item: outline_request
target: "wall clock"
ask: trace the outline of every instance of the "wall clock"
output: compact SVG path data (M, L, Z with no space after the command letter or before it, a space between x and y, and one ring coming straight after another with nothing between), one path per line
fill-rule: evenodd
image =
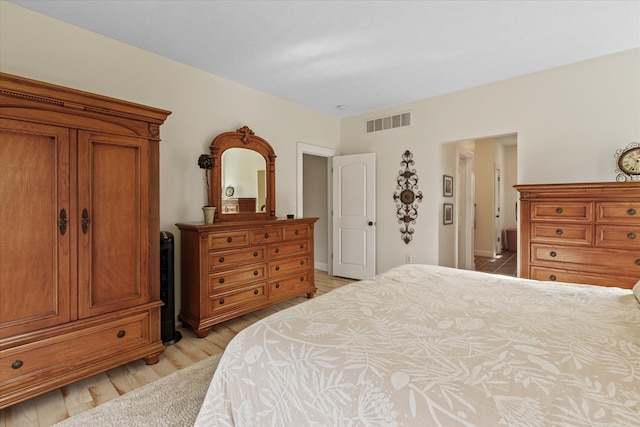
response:
M626 146L625 148L617 150L615 156L617 159L617 167L616 171L618 174L616 177L616 181L622 182L627 181L640 181L640 143L635 142Z

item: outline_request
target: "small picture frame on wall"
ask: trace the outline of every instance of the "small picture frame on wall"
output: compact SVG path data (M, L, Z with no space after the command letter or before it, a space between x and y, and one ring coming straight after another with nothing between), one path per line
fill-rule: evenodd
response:
M453 224L453 204L448 203L444 203L443 206L443 224L446 225Z
M443 175L443 196L446 197L452 197L453 195L453 176Z

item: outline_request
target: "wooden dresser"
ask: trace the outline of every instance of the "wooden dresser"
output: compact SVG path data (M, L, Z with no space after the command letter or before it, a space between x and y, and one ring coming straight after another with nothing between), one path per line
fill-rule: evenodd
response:
M0 409L5 407L140 358L155 364L164 348L161 340L160 327L159 168L159 127L170 112L5 74L0 74L0 248Z
M314 283L314 224L317 218L302 218L281 220L254 220L215 223L211 225L177 224L180 230L181 266L181 309L178 319L195 330L198 337L205 337L212 325L291 298L306 294L310 298L314 296L317 289Z
M558 281L630 288L640 279L640 182L616 183L553 184L545 185L515 185L520 193L520 276L537 280Z

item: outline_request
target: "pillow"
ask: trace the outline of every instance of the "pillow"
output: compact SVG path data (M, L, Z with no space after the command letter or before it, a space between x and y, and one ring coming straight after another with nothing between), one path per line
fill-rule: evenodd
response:
M640 301L640 280L634 285L633 290L633 292L639 303Z

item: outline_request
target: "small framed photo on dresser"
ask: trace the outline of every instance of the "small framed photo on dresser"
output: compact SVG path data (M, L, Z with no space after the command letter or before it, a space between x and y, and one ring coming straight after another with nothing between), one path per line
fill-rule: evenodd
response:
M452 197L453 195L453 177L451 176L443 175L443 196L446 197Z

